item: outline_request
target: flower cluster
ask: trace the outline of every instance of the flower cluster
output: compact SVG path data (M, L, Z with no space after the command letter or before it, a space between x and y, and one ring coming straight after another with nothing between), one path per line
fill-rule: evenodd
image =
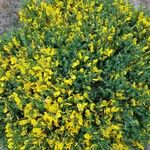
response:
M148 62L149 58L150 38L150 17L140 11L135 10L132 5L122 0L86 0L49 0L45 1L39 0L30 0L24 8L19 12L21 27L10 36L2 38L0 42L0 109L0 121L3 122L3 129L7 140L8 148L14 150L38 150L46 150L50 149L59 150L71 150L75 149L96 150L106 150L110 149L117 150L144 149L144 145L148 144L150 127L149 122L149 107L148 103L150 98L149 82L150 71Z

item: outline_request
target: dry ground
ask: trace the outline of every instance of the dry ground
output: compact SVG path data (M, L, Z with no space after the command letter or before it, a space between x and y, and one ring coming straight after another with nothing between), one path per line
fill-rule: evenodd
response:
M150 9L150 0L131 0L137 8L139 5L144 5L146 8Z
M145 6L149 9L150 9L150 0L142 0L142 4L143 2Z
M0 34L4 33L6 31L16 22L17 18L17 12L19 4L19 1L21 0L0 0Z

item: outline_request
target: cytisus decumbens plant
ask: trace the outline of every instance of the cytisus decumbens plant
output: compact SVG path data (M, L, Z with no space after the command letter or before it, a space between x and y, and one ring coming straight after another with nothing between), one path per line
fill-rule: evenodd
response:
M11 35L2 38L0 42L0 105L1 124L3 124L1 131L5 134L9 150L68 150L133 150L143 150L144 145L148 145L150 139L148 134L150 130L149 120L150 80L150 68L149 64L150 54L150 17L143 12L134 9L132 5L122 0L49 0L45 1L37 0L30 0L26 6L19 12L21 27Z

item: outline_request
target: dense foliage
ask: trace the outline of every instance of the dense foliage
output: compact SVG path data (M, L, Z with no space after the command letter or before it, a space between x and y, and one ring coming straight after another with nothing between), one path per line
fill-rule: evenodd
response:
M150 79L150 67L149 63L150 55L150 17L145 15L144 12L135 10L131 5L120 0L75 0L51 0L46 1L34 0L30 0L26 6L19 12L21 27L9 37L3 37L0 42L0 112L1 132L5 133L9 150L46 150L50 149L61 150L65 149L78 150L82 149L89 150L142 150L144 146L148 144L150 128L149 119Z

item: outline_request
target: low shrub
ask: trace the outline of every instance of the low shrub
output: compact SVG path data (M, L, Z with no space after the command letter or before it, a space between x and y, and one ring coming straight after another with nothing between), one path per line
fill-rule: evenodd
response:
M143 12L135 10L132 5L121 0L94 0L82 0L78 1L68 0L49 0L45 1L37 0L30 0L24 8L19 12L21 27L9 37L3 37L0 42L0 101L1 131L4 131L9 149L18 150L46 150L50 149L61 150L65 149L106 150L124 150L137 149L142 150L149 141L149 106L150 92L149 88L150 84L149 48L150 44L150 17Z

